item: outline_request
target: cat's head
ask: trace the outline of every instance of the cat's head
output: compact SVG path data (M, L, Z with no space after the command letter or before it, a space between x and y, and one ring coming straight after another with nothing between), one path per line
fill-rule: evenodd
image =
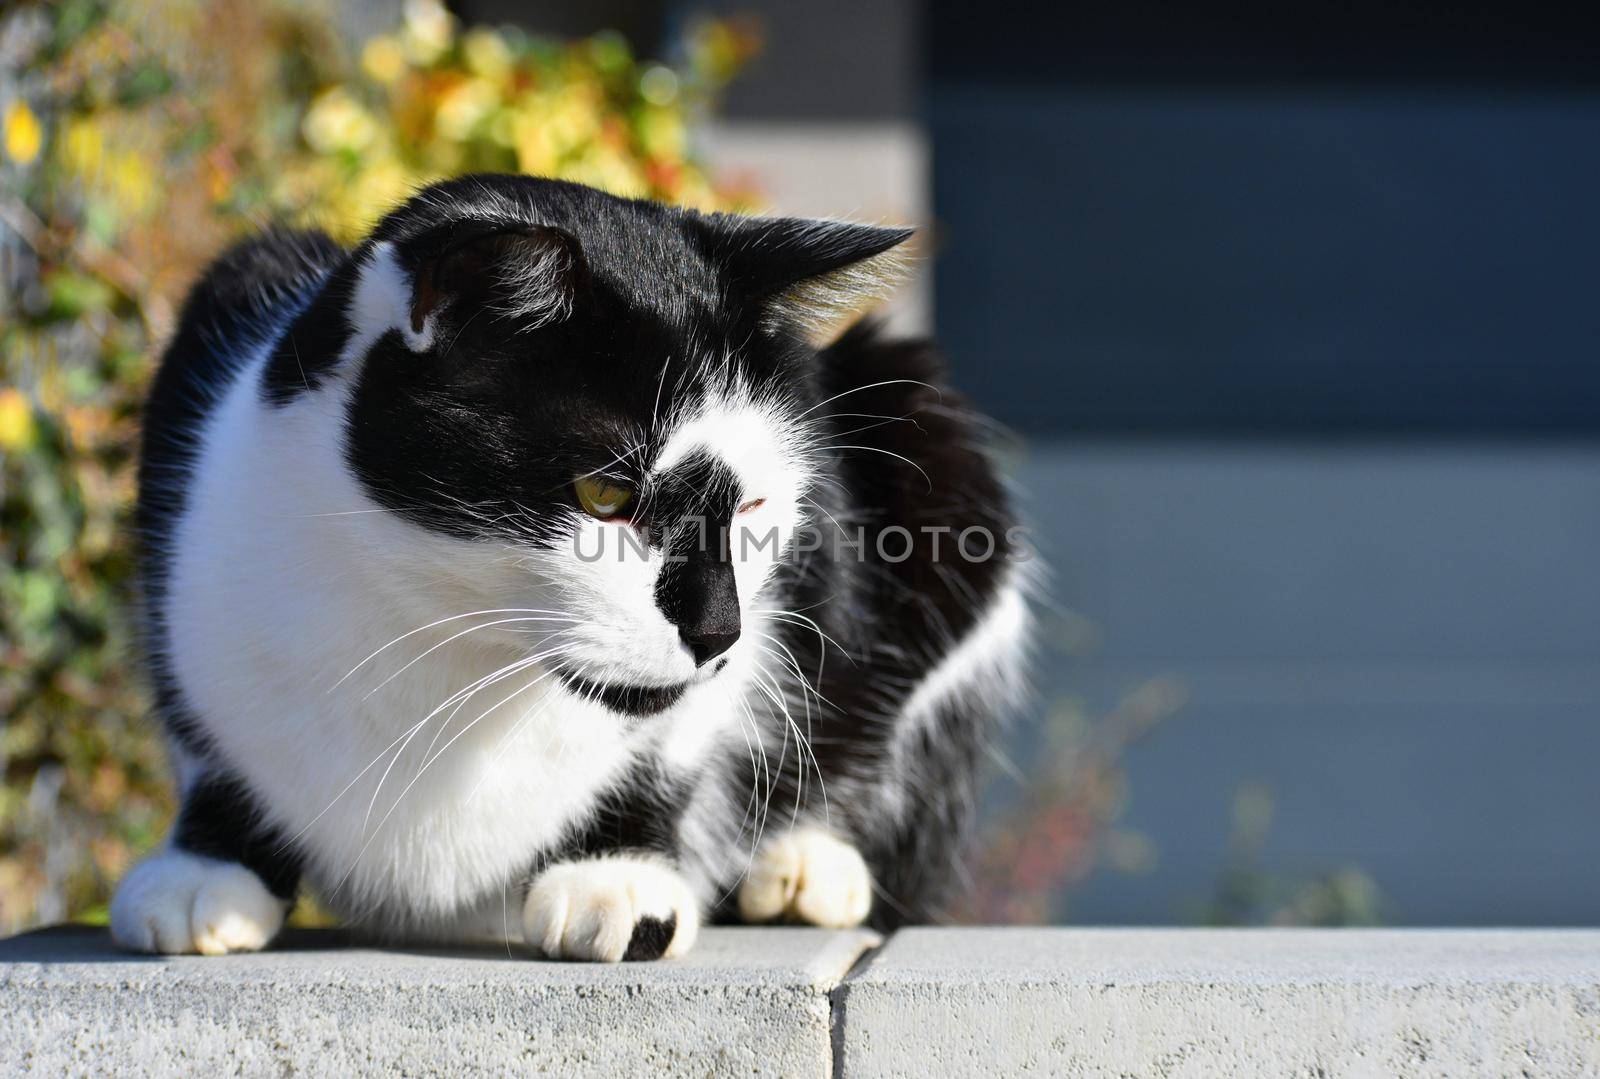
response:
M383 221L317 301L344 314L336 366L308 372L302 356L275 358L267 389L282 402L326 377L348 385L343 456L369 497L426 534L434 552L442 536L498 557L460 563L484 566L473 599L503 608L546 612L520 628L570 687L635 715L658 711L752 646L766 586L805 520L819 452L812 329L884 284L887 258L909 231L846 223L696 214L553 181L498 176L465 178L427 189Z

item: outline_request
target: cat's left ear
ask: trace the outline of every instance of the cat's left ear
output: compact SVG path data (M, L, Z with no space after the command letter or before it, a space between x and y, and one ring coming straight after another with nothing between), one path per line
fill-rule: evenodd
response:
M915 233L912 229L847 222L793 218L767 218L717 214L704 218L711 233L713 255L722 268L731 291L740 299L760 305L765 321L794 324L813 332L827 331L892 292L904 276L905 262L900 246Z
M586 276L583 254L575 236L552 226L459 223L410 244L411 293L406 316L412 333L420 338L438 317L463 320L484 311L518 322L519 328L531 329L553 324L570 315L575 298Z

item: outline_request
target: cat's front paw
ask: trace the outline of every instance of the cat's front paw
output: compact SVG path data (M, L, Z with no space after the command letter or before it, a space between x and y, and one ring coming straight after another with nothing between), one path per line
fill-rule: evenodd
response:
M523 910L524 940L550 958L607 962L671 958L687 952L697 936L700 918L697 900L683 878L666 863L645 857L611 857L553 865L535 879Z
M148 953L217 955L258 950L268 944L282 926L289 904L273 895L253 872L237 864L217 861L170 849L156 854L135 866L119 884L109 910L112 938L125 949Z
M740 914L746 922L759 923L782 919L831 928L849 928L862 924L871 910L872 881L869 869L857 849L819 827L800 827L763 844L738 892Z

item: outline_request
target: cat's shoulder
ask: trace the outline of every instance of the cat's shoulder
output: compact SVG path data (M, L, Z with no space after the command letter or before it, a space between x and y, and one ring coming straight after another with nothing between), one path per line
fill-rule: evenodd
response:
M180 316L177 343L188 333L207 333L225 338L249 331L284 308L293 306L347 256L345 250L326 234L317 230L270 227L231 245L209 264L191 288Z

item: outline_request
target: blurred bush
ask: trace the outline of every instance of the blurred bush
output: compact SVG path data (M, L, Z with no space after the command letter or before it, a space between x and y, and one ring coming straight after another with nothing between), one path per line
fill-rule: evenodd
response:
M958 922L1052 924L1072 920L1074 892L1097 870L1144 874L1155 868L1160 853L1152 839L1123 822L1130 795L1126 766L1127 751L1181 711L1188 693L1182 680L1164 675L1137 686L1106 714L1095 717L1073 698L1057 700L1039 728L1026 771L1014 770L1016 798L990 809L976 847L971 884L955 916ZM1173 914L1181 922L1222 926L1340 926L1381 924L1386 906L1377 883L1356 865L1285 869L1267 857L1267 841L1275 810L1274 796L1264 783L1250 781L1235 791L1226 853L1211 897L1178 903ZM1047 619L1044 645L1064 657L1079 649L1061 646Z
M1151 839L1120 824L1130 794L1124 764L1127 750L1180 710L1188 693L1180 679L1159 677L1139 685L1106 714L1093 717L1080 701L1068 698L1054 702L1037 731L1038 744L1029 754L1027 771L1012 770L1017 797L988 814L976 845L969 888L954 915L957 921L984 924L1049 924L1071 920L1071 894L1100 866L1135 874L1149 869L1157 853ZM1044 648L1058 658L1076 653L1080 647L1061 645L1060 612L1053 612L1042 634ZM1082 636L1081 624L1072 634Z
M284 0L64 0L10 6L0 22L0 578L0 934L63 917L96 917L132 854L154 843L170 815L164 766L135 662L129 529L138 410L154 357L189 281L232 236L269 220L317 224L347 242L417 185L466 170L523 171L584 181L616 192L706 207L742 209L750 194L717 186L691 156L689 134L719 88L757 47L752 33L735 23L709 22L690 31L679 64L643 62L615 35L561 43L506 30L458 27L437 2L411 0L400 28L347 51L313 3Z

